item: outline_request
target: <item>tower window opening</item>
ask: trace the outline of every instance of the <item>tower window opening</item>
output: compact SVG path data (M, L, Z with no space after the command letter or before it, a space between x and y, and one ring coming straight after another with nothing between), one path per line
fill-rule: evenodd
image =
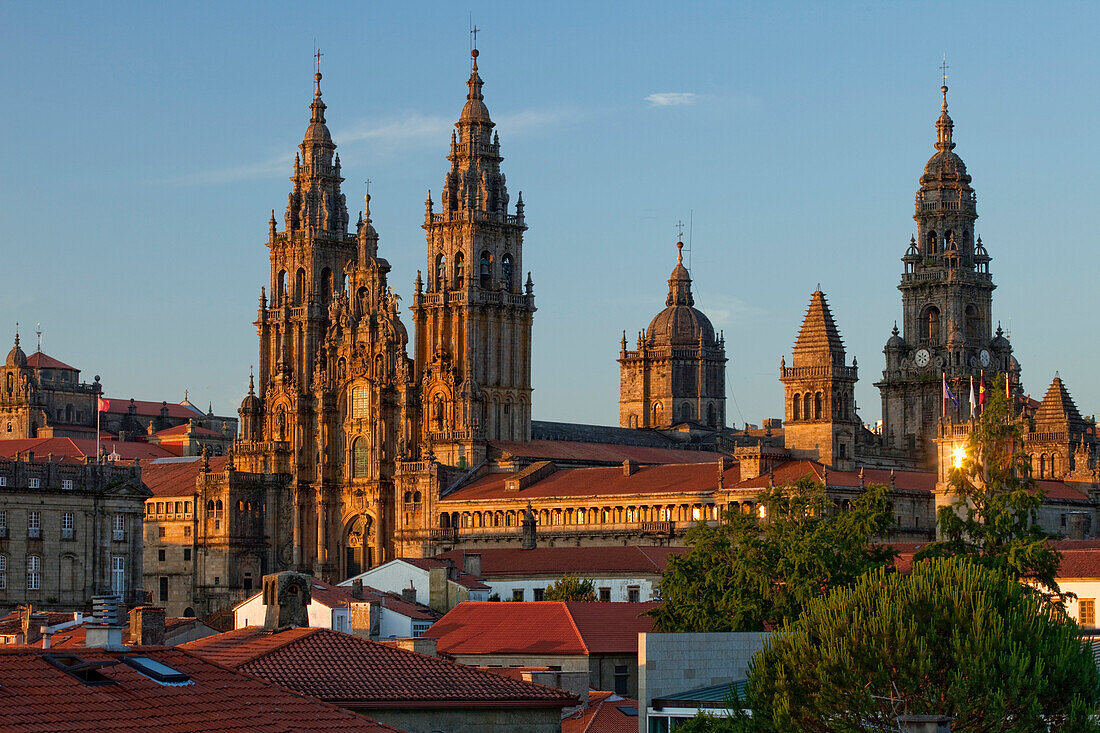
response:
M445 255L441 254L436 257L436 291L443 291L445 288L446 266L446 260Z
M931 256L937 254L937 236L935 231L930 231L927 238L927 243L926 254Z
M491 267L492 257L490 253L486 251L481 254L480 263L480 287L483 289L489 289L491 281Z
M800 415L801 399L800 395L795 395L792 401L792 421L796 421L800 420Z
M459 252L455 254L454 267L454 279L456 289L462 289L464 286L464 258L463 253Z
M940 332L940 313L937 307L932 306L925 311L924 322L923 337L932 343L938 343Z
M822 394L819 392L815 394L814 401L814 419L819 421L822 417Z
M501 267L502 265L502 275L503 285L506 292L513 292L513 264L511 255L505 254L502 258Z
M281 305L286 297L287 278L287 274L285 270L279 272L277 280L276 291L276 297L275 304Z
M803 397L803 407L804 405L803 418L807 420L811 419L812 409L812 397L810 393L806 393Z
M304 268L299 268L296 274L295 291L295 305L301 305L305 302L306 296L306 273Z
M969 339L977 339L980 337L981 321L980 315L976 306L971 304L966 306L965 312L966 324L966 334Z

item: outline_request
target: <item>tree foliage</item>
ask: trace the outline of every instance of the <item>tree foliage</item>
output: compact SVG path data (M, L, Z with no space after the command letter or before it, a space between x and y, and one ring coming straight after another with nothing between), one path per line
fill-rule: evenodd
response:
M804 604L832 589L849 583L868 570L890 564L895 553L889 548L871 546L871 538L885 535L892 520L887 487L870 485L846 510L839 510L825 495L823 486L806 477L791 485L767 489L757 496L765 514L727 512L719 526L697 525L684 538L691 550L682 556L671 556L660 584L663 605L651 611L657 631L759 631L797 617Z
M917 561L933 557L966 556L987 567L1006 573L1014 578L1031 580L1046 588L1048 600L1061 602L1056 578L1062 555L1048 542L1053 536L1042 529L1037 520L1044 493L1030 475L1030 462L1024 450L1020 425L1011 414L1007 397L993 389L993 396L971 431L965 450L948 475L948 482L955 497L952 505L939 508L937 518L941 541L931 544L915 556Z
M594 602L598 600L596 588L594 582L590 579L570 574L566 574L553 584L546 588L543 596L545 601L573 601Z
M747 691L754 731L855 731L895 729L898 713L952 715L954 733L991 733L995 731L1100 731L1090 717L1100 699L1100 677L1090 649L1082 643L1078 625L1045 606L1039 596L1003 573L973 563L970 558L948 558L917 564L909 577L879 570L862 577L852 586L810 601L799 619L768 639L751 664Z

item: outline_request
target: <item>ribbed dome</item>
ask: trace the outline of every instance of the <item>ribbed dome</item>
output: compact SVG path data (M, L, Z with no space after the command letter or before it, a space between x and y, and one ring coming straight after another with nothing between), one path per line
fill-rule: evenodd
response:
M669 278L669 291L666 301L666 308L652 320L646 335L647 344L651 346L698 346L701 338L705 346L715 346L715 336L713 327L706 315L693 307L694 301L691 291L691 280L689 272L682 264L682 242L677 242L678 260Z
M6 362L6 366L11 367L26 367L27 363L27 357L20 347L18 333L15 337L14 345L7 356Z
M488 110L484 103L482 94L483 82L478 73L478 69L476 60L478 53L476 49L470 53L474 59L471 75L468 81L468 90L467 101L460 116L460 122L480 122L487 123L491 122Z
M314 142L331 143L332 141L330 133L326 125L322 122L312 122L307 129L304 138L304 142Z
M250 414L257 415L261 412L262 404L260 400L256 395L254 389L254 380L251 374L250 376L249 392L242 402L240 410L241 414Z
M324 114L326 107L321 97L320 81L323 76L318 71L315 75L315 97L310 106L311 112L311 120L304 136L304 143L332 143L331 136L325 122L326 122Z
M925 185L939 181L959 181L970 184L971 178L967 173L966 167L960 156L950 150L939 151L930 158L925 167L925 171L921 178L921 184Z
M715 338L713 326L705 314L691 306L683 305L674 305L664 309L652 320L646 333L647 343L651 346L698 346L701 338L704 346L715 346Z

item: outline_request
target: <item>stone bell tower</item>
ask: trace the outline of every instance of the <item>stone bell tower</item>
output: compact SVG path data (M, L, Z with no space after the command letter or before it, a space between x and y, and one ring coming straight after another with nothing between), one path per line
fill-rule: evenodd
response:
M914 219L918 228L902 260L904 268L900 284L903 314L901 335L896 328L885 346L886 366L878 386L882 397L883 431L886 447L912 451L930 462L935 460L935 440L940 419L968 420L969 379L1008 372L1014 391L1019 387L1019 366L999 326L993 334L992 293L995 287L989 270L990 256L975 232L976 196L963 160L954 152L953 122L948 113L947 86L942 87L941 115L937 121L936 151L926 164L916 196ZM945 416L942 383L944 377L960 400L961 408L951 407Z
M847 366L844 346L824 294L819 290L814 292L794 348L790 368L782 359L780 380L784 385L785 399L784 444L796 457L813 459L839 470L853 470L855 441L861 425L856 410L854 389L858 376L856 361Z
M448 159L451 165L440 192L438 212L429 193L423 227L427 238L427 282L418 274L412 308L415 330L415 362L422 400L422 431L438 461L453 466L476 465L484 460L487 440L529 440L531 432L531 328L535 308L531 275L523 283L522 240L525 227L522 193L511 214L498 137L484 101L475 48L465 105L453 132Z

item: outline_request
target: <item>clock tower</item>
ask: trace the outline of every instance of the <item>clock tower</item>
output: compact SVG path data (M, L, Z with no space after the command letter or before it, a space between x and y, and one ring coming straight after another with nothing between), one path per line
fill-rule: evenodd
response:
M991 306L994 286L989 268L991 258L980 237L975 234L976 196L963 160L954 152L953 122L948 114L947 87L943 85L941 114L937 122L936 152L926 164L915 199L916 236L911 238L902 261L904 269L899 286L902 296L902 331L896 325L884 349L886 363L882 380L876 384L882 397L883 435L886 447L912 451L933 463L940 419L956 422L968 420L970 380L1008 372L1013 390L1019 389L1019 366L998 323L994 334ZM942 382L945 378L961 404L944 406Z

